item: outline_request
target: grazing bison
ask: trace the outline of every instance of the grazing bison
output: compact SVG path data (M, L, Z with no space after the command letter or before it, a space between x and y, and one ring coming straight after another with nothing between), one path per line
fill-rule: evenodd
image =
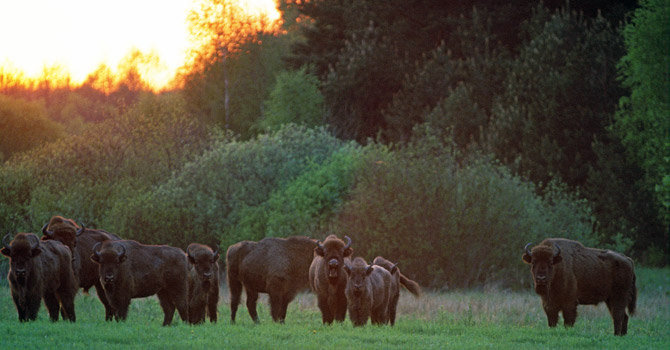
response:
M256 307L258 293L267 293L269 298L271 314L274 321L283 323L286 316L287 307L299 291L309 289L308 273L316 241L303 235L286 238L265 238L257 242L249 241L244 241L233 244L228 248L226 258L228 284L231 296L231 320L234 324L243 286L246 292L246 303L249 314L254 322L259 323Z
M408 278L400 272L396 264L394 264L388 260L378 255L373 261L373 265L381 266L390 272L392 276L391 287L391 298L388 305L389 311L389 321L391 325L394 325L397 311L397 307L400 291L399 285L401 284L409 291L417 297L421 296L421 289L418 283Z
M219 298L219 266L217 262L219 258L218 249L214 251L207 246L196 243L191 243L187 248L187 254L189 265L189 285L188 294L189 322L194 324L204 322L207 313L211 322L215 323L217 320L217 306Z
M596 305L604 300L613 319L615 335L625 335L627 331L628 316L625 310L631 315L635 312L637 293L635 283L636 279L632 260L624 255L612 251L584 247L580 242L550 237L531 249L526 245L522 260L530 265L536 293L541 296L543 307L548 319L548 326L553 327L557 325L559 311L563 312L564 326L573 326L576 320L578 304L589 304Z
M357 257L350 264L345 264L344 269L347 272L348 276L345 292L349 314L349 316L354 326L364 326L370 317L372 324L386 324L389 320L389 306L392 296L392 285L395 279L386 268L374 265L368 265L366 261L361 257ZM397 282L395 286L397 290Z
M329 235L323 243L317 241L317 246L314 250L313 259L309 268L309 276L310 286L312 290L317 296L318 306L322 314L322 322L325 324L330 324L335 320L341 322L345 319L347 308L347 300L345 294L345 289L347 282L347 277L344 271L345 261L353 252L351 245L351 239L345 235L346 243L334 235Z
M60 216L53 216L48 223L43 226L42 231L42 240L57 240L70 247L73 254L72 264L78 286L86 292L94 285L98 296L105 308L106 320L110 322L113 318L113 311L105 295L99 276L99 265L89 258L93 252L93 246L99 242L107 240L120 240L118 236L103 230L91 229L84 227L86 226L79 227L73 220L64 218Z
M101 282L106 296L112 308L114 317L117 321L126 319L131 299L157 295L164 314L163 326L169 325L173 318L176 307L182 320L186 322L188 315L188 264L186 255L181 249L164 245L144 245L132 240L119 240L115 241L107 240L94 246L91 259L99 264L99 278Z
M72 256L68 247L57 241L40 241L36 235L31 233L18 233L13 240L9 242L10 237L8 233L3 239L3 246L1 253L10 258L10 267L8 277L11 293L18 313L19 321L36 320L42 298L52 321L57 321L60 312L64 319L74 322L76 319L74 301L77 289L76 282L71 262Z

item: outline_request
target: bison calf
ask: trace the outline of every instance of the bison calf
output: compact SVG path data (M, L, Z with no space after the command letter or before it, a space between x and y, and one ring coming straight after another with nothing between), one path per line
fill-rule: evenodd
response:
M348 273L348 278L345 291L348 306L349 316L354 326L362 326L366 324L369 317L372 324L386 324L389 320L389 306L392 296L392 289L393 278L390 272L381 266L369 265L363 258L357 257L351 263L351 265L345 264L344 269Z
M409 291L417 297L421 296L421 289L418 283L410 279L401 273L397 265L378 255L373 261L373 265L381 266L390 272L392 276L391 287L391 298L388 305L389 313L389 321L391 325L394 325L397 311L397 306L399 299L400 290L399 285L401 284Z
M60 216L53 216L48 223L43 226L42 231L43 235L41 240L57 240L70 247L73 254L72 264L79 288L82 288L86 292L94 285L98 296L104 306L106 314L106 320L109 321L113 319L113 314L112 309L107 300L99 278L99 266L89 258L93 252L93 246L97 243L106 240L120 240L118 236L103 230L90 229L83 226L79 227L73 220L64 218Z
M9 243L9 233L3 239L3 246L1 253L10 258L10 267L8 277L11 293L18 313L19 321L36 320L42 298L52 321L57 321L60 312L64 318L73 322L76 320L74 303L77 287L71 262L72 256L69 248L58 241L40 241L36 235L31 233L20 233Z
M257 242L249 241L244 241L231 245L227 251L226 258L228 285L230 290L231 306L231 320L234 324L243 286L246 292L246 303L249 314L254 322L259 323L256 306L259 293L268 293L272 318L276 322L284 322L288 305L300 290L309 289L309 269L316 241L311 238L300 236L286 238L265 238Z
M322 314L322 323L329 324L335 320L341 322L345 319L347 308L347 300L345 294L345 289L347 282L347 277L344 272L345 261L353 252L351 245L351 239L345 235L346 243L334 235L329 235L323 243L317 241L317 246L314 250L314 256L311 264L309 268L309 279L311 288L317 296L318 306Z
M530 265L536 293L540 295L549 326L553 327L557 325L559 311L563 313L565 327L573 326L577 316L577 304L595 304L605 301L613 320L615 335L625 335L627 331L628 317L626 307L631 315L635 312L637 293L635 282L634 266L631 259L621 254L612 251L584 247L581 243L567 239L549 238L529 250L530 243L526 245L522 260Z
M187 248L187 254L189 265L189 291L188 296L189 322L194 324L204 322L207 313L211 322L215 323L217 320L217 306L219 298L219 268L218 261L219 257L218 250L214 251L207 246L196 243L191 243Z
M186 255L181 249L164 245L144 245L132 240L121 240L115 241L107 240L94 246L91 259L100 265L99 270L99 278L117 321L126 319L131 299L157 295L164 314L163 326L171 324L176 307L182 320L186 322L188 315L188 269Z

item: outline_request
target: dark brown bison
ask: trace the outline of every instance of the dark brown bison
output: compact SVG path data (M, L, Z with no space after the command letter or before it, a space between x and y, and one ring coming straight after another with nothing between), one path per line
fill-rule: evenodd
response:
M615 335L625 335L627 331L628 316L626 310L632 315L635 311L637 294L635 283L634 265L631 259L621 254L612 251L584 247L580 242L550 237L531 249L526 245L522 260L530 265L536 293L541 296L543 306L550 327L556 326L559 312L562 312L565 326L573 326L577 316L577 304L596 305L604 300L613 319Z
M10 258L10 267L8 277L11 293L18 313L19 321L36 320L42 298L52 321L57 321L60 312L63 318L73 322L76 320L74 300L77 291L77 287L71 262L72 256L69 248L58 241L40 241L36 235L31 233L18 233L11 242L9 233L3 239L3 246L1 253Z
M389 320L389 306L392 296L392 285L395 280L387 269L383 267L374 265L368 265L366 261L361 257L357 257L349 264L345 264L344 269L347 273L348 277L345 292L349 316L354 326L362 326L366 324L369 317L372 324L386 324ZM397 290L397 281L395 285Z
M93 252L93 246L97 243L106 240L120 240L118 236L103 230L91 229L76 224L73 220L64 218L60 216L53 216L48 223L43 226L42 231L42 240L56 240L61 242L70 247L73 254L73 259L72 264L78 286L86 292L94 285L98 296L104 306L106 315L105 318L109 321L113 319L113 312L109 303L106 298L99 276L99 265L89 258Z
M115 241L107 240L94 246L91 259L99 264L99 278L101 282L106 296L112 308L114 316L117 321L126 319L131 299L157 295L164 314L163 326L171 324L176 307L182 320L186 322L188 315L188 264L186 255L181 249L164 245L144 245L132 240L119 240Z
M309 268L309 275L310 287L317 297L318 306L322 314L322 320L324 324L329 324L336 320L340 322L344 321L347 309L347 300L345 294L345 289L347 282L347 276L344 271L345 261L353 252L351 245L351 239L345 235L346 243L334 235L330 235L322 242L317 242L317 247L314 248L313 259Z
M189 322L194 324L204 322L207 313L211 322L215 323L217 320L217 306L219 298L219 268L218 261L219 257L218 250L214 251L209 247L198 243L191 243L186 249L189 265L189 292L188 294Z
M373 265L381 266L390 272L392 276L391 287L391 298L389 302L389 321L391 325L394 325L397 311L397 306L399 299L400 290L399 285L402 285L409 291L417 297L421 296L421 289L418 283L408 278L401 273L397 265L378 255L373 261Z
M300 291L309 289L308 273L316 241L311 238L300 236L286 238L265 238L257 242L249 241L243 241L232 245L228 248L226 258L228 284L231 296L231 320L234 324L243 286L246 292L246 303L249 314L254 322L259 323L256 307L258 293L268 293L272 318L276 322L284 322L288 305Z

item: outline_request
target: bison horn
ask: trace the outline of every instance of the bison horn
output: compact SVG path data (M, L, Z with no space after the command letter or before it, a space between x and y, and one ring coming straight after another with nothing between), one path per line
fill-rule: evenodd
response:
M526 243L525 249L524 247L526 253L528 256L532 256L530 248L529 248L532 244L533 243L528 243L527 245Z
M555 244L556 250L556 251L554 255L554 257L556 257L560 255L561 253L560 246L556 245Z
M117 253L120 260L124 258L126 253L126 250L124 246L122 245L120 245L120 246L122 250L122 252L118 253L117 251Z
M52 237L54 233L52 230L47 230L47 228L49 224L47 223L42 227L42 231L43 235L50 237Z
M322 250L324 249L323 244L322 246L321 241L317 241L317 247Z
M9 244L10 242L11 237L10 233L7 233L3 238L2 242L5 248L9 250L10 250Z
M77 228L76 235L76 236L80 236L84 231L86 228L84 224L82 222L82 227L78 229Z
M345 235L345 239L347 240L347 244L345 245L344 249L346 249L350 247L352 242L351 239L350 237L349 239L349 237Z
M92 249L94 254L99 258L100 256L100 251L99 253L98 249L102 243L103 242L97 242L93 247Z

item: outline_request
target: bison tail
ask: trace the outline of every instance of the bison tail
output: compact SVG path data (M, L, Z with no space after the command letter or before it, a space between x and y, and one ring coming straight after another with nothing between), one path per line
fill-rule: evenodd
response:
M631 285L630 293L630 297L629 302L627 308L628 308L628 312L631 316L635 313L636 307L637 293L636 282L636 278L634 274L633 273L632 287Z
M408 278L401 273L400 274L400 283L409 291L416 296L420 296L422 292L420 287L418 283Z

